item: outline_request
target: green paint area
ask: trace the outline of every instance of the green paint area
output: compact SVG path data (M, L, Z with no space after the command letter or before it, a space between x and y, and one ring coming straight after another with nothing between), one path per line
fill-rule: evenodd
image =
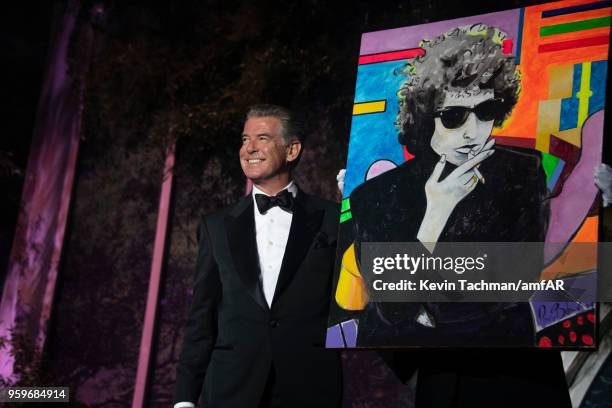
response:
M352 213L349 211L345 212L340 215L340 223L342 223L351 219L352 217Z
M341 203L341 212L344 212L350 210L350 202L349 198L345 198L347 199L343 199Z
M609 26L611 25L612 17L608 16L606 17L596 18L592 19L572 22L548 26L541 27L540 32L540 36L547 36L591 29Z
M559 162L559 158L551 154L542 152L542 166L544 170L546 175L547 183L549 182Z

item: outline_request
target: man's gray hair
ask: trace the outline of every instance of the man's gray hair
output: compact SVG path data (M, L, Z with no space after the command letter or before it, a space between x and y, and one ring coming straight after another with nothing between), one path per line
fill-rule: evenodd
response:
M258 104L250 107L249 108L246 115L246 119L264 117L276 117L281 122L281 134L286 143L288 143L297 138L302 143L304 142L301 128L295 119L291 111L281 106L269 104Z

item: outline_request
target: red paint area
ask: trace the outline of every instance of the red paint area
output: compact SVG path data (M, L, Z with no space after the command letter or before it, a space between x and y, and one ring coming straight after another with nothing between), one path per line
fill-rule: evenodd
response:
M600 45L608 44L610 38L606 35L604 36L600 36L568 41L558 42L546 44L543 44L538 47L538 52L542 53L549 52L559 51L564 50L575 48L579 48Z
M500 136L494 135L495 140L497 145L513 146L517 147L528 148L535 148L535 138L516 137L506 136Z
M539 347L548 347L547 344L552 343L551 347L563 348L570 347L576 347L591 348L595 346L596 339L595 334L596 315L592 309L573 316L563 319L539 332L536 340Z
M539 340L539 347L545 348L549 348L552 347L552 343L550 339L548 337L544 336Z
M421 48L412 48L414 49L409 49L384 53L372 54L368 55L360 56L358 62L359 65L390 61L413 58L418 56L425 55L425 50Z
M511 39L506 39L502 41L502 53L508 55L506 54L511 54L513 46L513 40Z
M593 337L589 335L582 335L581 338L582 342L586 345L591 346L593 345Z
M555 196L561 193L563 187L566 180L570 177L580 158L581 154L581 149L553 135L550 135L550 140L549 153L563 160L565 163L553 190L551 194Z
M415 156L408 151L406 147L407 146L402 146L403 150L404 160L407 161L408 161L415 157Z

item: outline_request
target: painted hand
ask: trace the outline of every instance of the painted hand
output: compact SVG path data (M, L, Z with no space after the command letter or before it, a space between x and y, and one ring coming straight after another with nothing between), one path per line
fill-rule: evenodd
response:
M426 210L416 238L431 252L432 252L452 212L457 204L474 190L479 181L484 182L484 178L476 168L482 162L494 153L493 147L494 141L490 139L481 150L451 172L444 180L439 180L446 164L446 159L444 154L436 165L430 177L425 185L425 191L427 202Z
M427 206L436 213L450 214L457 204L474 190L480 178L484 179L476 167L483 161L491 156L495 151L490 148L494 145L494 140L490 140L479 153L474 155L455 169L443 180L439 180L446 164L446 159L444 154L436 165L430 177L425 185L425 190L427 201Z

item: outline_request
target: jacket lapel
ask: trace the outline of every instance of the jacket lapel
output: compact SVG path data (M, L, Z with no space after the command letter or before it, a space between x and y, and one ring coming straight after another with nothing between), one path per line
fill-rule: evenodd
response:
M238 203L235 208L226 215L226 221L228 240L233 261L236 270L248 292L259 305L267 311L269 308L264 296L259 277L260 271L255 231L254 206L252 196L248 194L243 200Z
M304 258L321 223L323 211L314 209L309 205L308 198L301 190L298 190L293 209L293 215L288 239L272 303L272 305L287 286L288 286Z

